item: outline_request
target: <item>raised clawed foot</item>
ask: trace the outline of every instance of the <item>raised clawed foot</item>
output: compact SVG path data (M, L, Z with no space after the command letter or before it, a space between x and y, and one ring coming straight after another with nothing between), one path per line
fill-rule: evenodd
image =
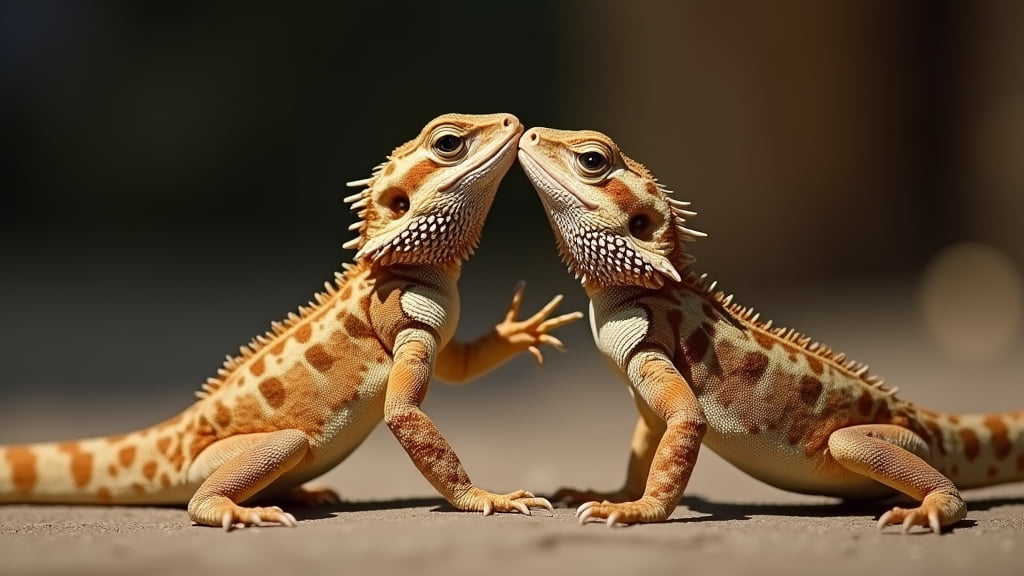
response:
M886 526L898 524L902 526L902 533L906 534L915 526L922 526L937 534L941 533L942 528L957 523L966 516L966 504L958 495L942 494L928 494L919 507L906 509L899 507L895 507L883 514L876 525L879 530L883 530Z
M581 525L591 521L603 521L609 526L614 526L618 524L627 524L657 522L666 520L670 512L660 503L652 499L642 498L638 500L628 502L590 501L580 505L576 512Z
M564 353L565 349L564 344L549 332L566 325L583 317L582 313L578 311L554 317L548 318L563 300L563 295L556 295L539 311L529 318L521 321L516 320L520 310L523 294L525 287L525 282L519 282L504 320L495 327L497 334L509 343L521 347L525 347L534 357L539 364L543 364L543 356L538 346L542 344L547 344Z
M535 496L531 492L520 490L506 494L496 494L477 488L473 488L465 496L454 503L459 508L463 510L480 511L486 516L498 512L517 512L527 516L532 515L531 508L543 508L550 511L554 509L547 499Z

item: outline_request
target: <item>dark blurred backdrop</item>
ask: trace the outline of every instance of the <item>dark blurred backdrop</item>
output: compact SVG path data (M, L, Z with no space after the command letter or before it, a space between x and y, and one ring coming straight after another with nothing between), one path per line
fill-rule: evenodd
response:
M753 305L825 287L899 278L915 282L944 249L964 240L985 245L1009 280L1011 305L1024 258L1024 161L1024 3L929 1L815 2L534 1L464 2L4 2L0 7L0 105L5 146L0 217L0 299L9 325L3 338L4 388L23 394L71 382L67 393L170 382L194 389L232 349L305 300L350 254L339 249L352 218L342 200L346 180L362 178L397 145L414 136L426 121L441 112L514 112L528 125L604 130L701 213L692 224L711 236L693 247L702 268ZM466 335L477 333L498 317L516 279L529 280L528 304L538 307L554 290L567 292L567 307L584 307L582 293L561 267L537 197L514 167L495 203L479 252L465 269ZM582 322L567 338L576 348L587 346Z

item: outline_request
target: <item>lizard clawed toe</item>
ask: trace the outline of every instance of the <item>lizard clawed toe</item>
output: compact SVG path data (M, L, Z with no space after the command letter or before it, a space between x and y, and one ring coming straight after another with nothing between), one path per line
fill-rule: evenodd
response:
M221 527L226 531L230 531L236 527L242 528L249 527L262 527L275 524L287 527L294 527L298 526L297 520L292 514L285 512L277 506L249 508L236 506L232 509L226 510L221 514Z
M550 318L549 317L564 299L563 295L556 295L540 310L525 320L517 320L520 310L526 282L519 281L504 320L495 327L495 331L500 337L508 342L525 348L535 359L538 365L543 365L543 355L538 345L544 344L563 352L567 349L560 339L549 333L554 330L582 318L583 314L578 311Z
M938 508L922 505L921 507L910 509L895 507L881 515L876 525L880 532L890 525L900 524L902 534L909 534L915 525L927 528L935 534L941 534L943 525L955 523L955 520L943 522L943 516Z
M576 513L580 524L586 524L592 520L603 521L607 526L612 527L642 522L663 521L668 515L656 501L642 499L634 501L618 503L606 501L601 502L595 501L585 502L577 508Z
M537 497L532 493L524 490L520 490L507 494L495 494L479 489L474 489L473 493L467 496L465 503L459 504L460 508L467 510L481 510L484 516L488 516L498 512L511 512L518 513L528 516L532 516L531 508L543 508L550 511L554 508L546 498Z

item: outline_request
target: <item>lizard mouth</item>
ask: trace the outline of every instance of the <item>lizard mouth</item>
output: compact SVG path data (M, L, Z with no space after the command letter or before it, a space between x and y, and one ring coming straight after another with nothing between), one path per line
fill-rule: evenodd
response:
M531 181L535 183L545 200L554 199L567 203L573 200L586 210L593 211L598 209L598 205L588 201L580 196L560 178L559 174L547 170L543 163L532 156L529 149L524 147L520 143L518 157L521 165Z

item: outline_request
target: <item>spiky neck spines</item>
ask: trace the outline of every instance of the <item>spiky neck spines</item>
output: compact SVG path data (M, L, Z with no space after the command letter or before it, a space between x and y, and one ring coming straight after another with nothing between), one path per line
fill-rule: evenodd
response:
M238 356L226 356L224 363L215 376L209 378L195 394L198 398L203 399L212 395L225 384L238 369L268 348L285 339L306 319L328 304L331 299L339 296L339 291L356 276L365 272L368 264L364 263L342 263L342 271L335 272L333 281L325 281L323 290L315 293L310 301L304 306L299 306L297 312L290 312L283 320L271 322L270 330L253 338L250 342L240 347Z
M870 373L868 365L848 358L845 353L838 352L792 328L773 325L773 320L762 320L759 313L752 307L743 306L734 301L734 296L719 289L717 281L711 281L706 273L700 274L690 271L684 277L681 284L703 298L712 302L726 315L755 333L804 351L831 364L867 385L877 389L887 395L894 397L899 388L886 386L880 377Z

